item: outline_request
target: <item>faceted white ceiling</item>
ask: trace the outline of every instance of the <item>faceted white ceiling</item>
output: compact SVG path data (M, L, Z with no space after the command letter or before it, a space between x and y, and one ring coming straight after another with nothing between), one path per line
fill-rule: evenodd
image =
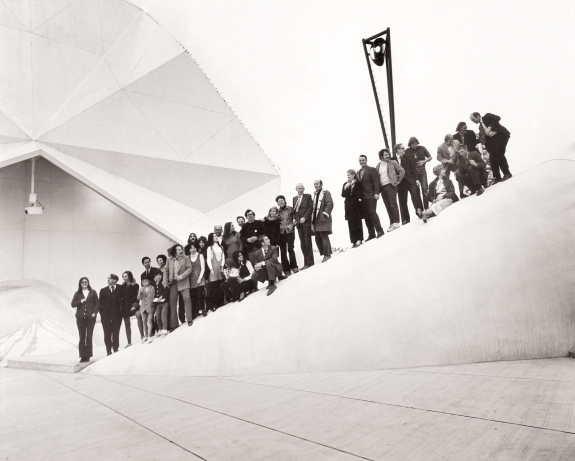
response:
M171 238L181 239L194 223L211 221L216 210L224 210L226 204L244 196L245 200L279 188L279 173L197 65L189 53L146 13L125 0L0 0L0 107L0 167L37 155L44 156ZM177 219L168 214L179 213Z

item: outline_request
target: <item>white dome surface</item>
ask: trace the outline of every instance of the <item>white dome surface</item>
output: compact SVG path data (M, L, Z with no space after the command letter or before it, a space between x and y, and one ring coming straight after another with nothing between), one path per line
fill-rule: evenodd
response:
M34 355L50 354L62 351L77 349L78 335L75 323L75 311L70 306L70 301L60 291L46 283L30 280L0 282L0 361L11 358Z
M213 376L363 370L564 356L574 343L575 255L573 233L575 226L574 161L557 160L544 163L486 191L481 197L472 197L459 202L425 224L419 221L352 251L347 252L279 283L276 292L268 298L262 289L242 303L231 304L188 327L182 326L169 336L103 359L83 372L106 375Z

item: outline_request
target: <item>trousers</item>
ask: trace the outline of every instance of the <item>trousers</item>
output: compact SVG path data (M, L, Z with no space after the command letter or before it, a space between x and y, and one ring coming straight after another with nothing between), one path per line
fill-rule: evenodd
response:
M101 316L102 327L104 334L104 340L107 353L111 353L112 351L117 352L119 348L119 335L122 322L122 317L110 317L112 316Z
M284 273L288 273L292 269L297 269L298 267L294 250L295 237L295 233L289 233L285 232L287 233L280 234L280 244L281 260L282 266Z
M422 203L423 205L423 209L427 209L429 206L429 201L427 193L428 191L428 182L427 173L425 169L425 166L423 166L421 171L418 172L418 179L420 182L421 190L421 194L423 199ZM419 190L418 193L419 195Z
M312 246L311 231L311 226L306 226L301 224L297 226L301 249L304 257L304 265L309 267L314 265L313 250Z
M231 277L226 281L221 283L221 287L230 299L239 296L243 292L253 289L256 284L255 280L248 280L243 282L239 282L237 278Z
M131 317L129 316L125 316L127 317L123 317L123 320L126 333L127 340L128 344L131 344Z
M332 252L331 244L329 238L329 233L327 232L315 231L315 240L319 251L322 256L331 256Z
M96 317L90 317L86 318L76 318L76 321L79 333L79 357L82 358L86 357L88 358L92 357L93 353L92 340L93 332L96 321Z
M169 302L164 302L162 303L156 303L156 311L155 309L156 322L158 326L158 330L168 330L168 320L169 306Z
M375 238L375 232L380 233L384 232L381 226L379 217L376 211L377 201L373 198L367 198L369 199L362 198L362 204L364 212L365 221L368 232L368 237ZM316 235L316 241L317 239L317 233Z
M195 319L199 314L205 310L205 293L204 286L198 286L198 287L190 289L190 295L192 307L192 319Z
M170 287L170 311L169 320L170 330L179 327L178 314L178 297L180 292L183 296L186 315L189 311L190 315L187 321L191 321L191 300L189 291L189 287L182 290L178 290L177 284L175 281Z
M390 183L382 186L381 191L381 196L387 211L390 222L390 225L395 223L399 223L399 210L397 200L397 186L394 186Z
M501 171L505 176L510 174L509 166L505 154L507 145L509 140L509 136L503 136L498 133L494 136L486 139L486 147L489 153L489 158L494 178L501 179Z
M402 223L406 223L410 222L410 216L407 203L407 199L408 191L410 195L414 209L421 209L422 207L419 194L418 187L416 183L411 184L405 179L401 181L398 187L398 191L399 205Z

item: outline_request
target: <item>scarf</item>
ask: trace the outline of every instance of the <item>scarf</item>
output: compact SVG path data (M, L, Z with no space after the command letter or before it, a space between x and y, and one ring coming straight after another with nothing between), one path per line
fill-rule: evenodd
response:
M312 223L316 223L315 222L319 209L321 208L321 204L323 200L324 192L323 188L318 191L314 191L314 206L312 219Z

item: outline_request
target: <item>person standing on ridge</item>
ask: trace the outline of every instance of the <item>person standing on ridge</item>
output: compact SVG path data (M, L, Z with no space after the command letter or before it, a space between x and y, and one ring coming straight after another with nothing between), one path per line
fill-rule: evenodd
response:
M281 261L283 268L284 275L288 276L296 273L299 271L294 250L295 236L295 215L293 207L287 205L285 197L286 196L280 195L276 197L276 202L279 208L278 212L280 223L280 245Z
M310 194L304 194L305 187L302 183L296 184L297 195L293 199L293 206L300 243L301 248L304 258L304 266L301 270L306 269L314 265L313 250L312 246L311 233L312 198Z
M388 233L400 227L399 220L399 210L397 200L397 195L398 185L403 179L406 171L399 165L397 161L391 158L391 154L388 149L382 149L379 153L380 161L376 167L380 180L381 189L380 190L383 201L387 211L390 222Z
M317 179L314 183L315 190L313 200L312 223L312 232L315 236L316 244L320 253L323 257L322 264L331 258L332 251L329 236L332 232L332 212L334 205L332 198L331 193L323 188L323 182Z
M493 184L510 179L512 176L505 154L507 145L510 137L510 133L505 127L500 124L501 117L487 112L483 117L477 112L473 112L470 117L471 121L479 125L480 133L483 133L485 141L485 146L489 154L489 158L494 179ZM503 178L501 178L501 171L503 174Z
M406 150L406 154L413 154L416 162L417 174L417 178L420 182L421 194L423 201L423 208L427 209L429 205L429 202L427 194L428 186L428 180L425 163L432 161L432 156L424 146L419 145L418 139L414 137L409 138L408 147Z
M410 223L410 216L407 203L408 192L410 194L413 206L418 214L418 210L421 211L422 207L421 201L418 189L420 183L418 179L418 175L415 157L412 153L407 154L403 145L399 142L394 148L396 155L399 159L399 163L405 172L403 179L399 184L398 189L399 206L401 215L402 225Z
M361 167L357 174L358 181L362 183L362 190L363 194L362 201L365 222L368 232L368 236L366 242L375 238L379 238L384 235L376 209L379 198L380 186L380 181L379 176L375 168L367 165L367 156L361 154L358 160Z

